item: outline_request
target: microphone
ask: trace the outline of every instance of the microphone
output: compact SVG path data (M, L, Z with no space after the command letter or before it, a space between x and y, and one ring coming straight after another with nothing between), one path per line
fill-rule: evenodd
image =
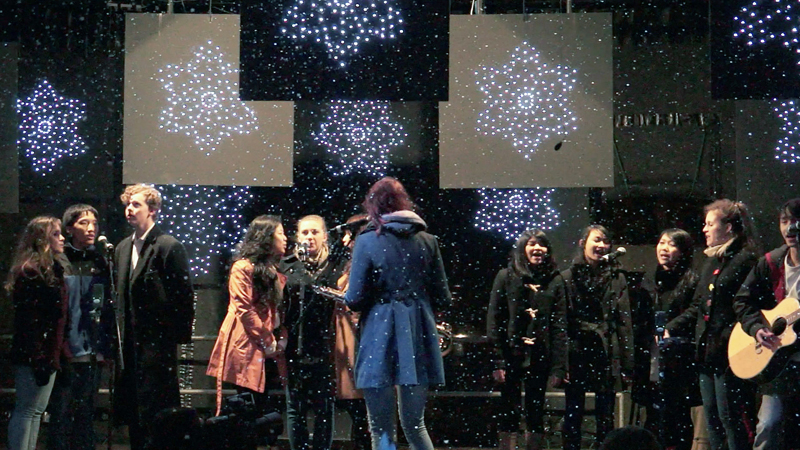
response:
M601 257L600 260L603 261L607 262L615 260L619 257L624 255L628 252L627 251L624 247L619 247L614 251L609 253Z
M298 258L303 261L305 261L308 256L308 249L309 245L307 242L303 242L298 245L297 252Z
M351 231L355 230L368 223L369 223L370 219L368 218L364 218L349 223L345 223L338 225L334 227L329 231L332 233L341 233L347 231Z
M114 247L114 245L108 241L107 237L103 235L100 235L96 240L97 245L99 245L104 251L109 252L113 251Z
M799 234L800 236L800 222L795 221L788 225L786 232L786 236L789 237L798 237Z

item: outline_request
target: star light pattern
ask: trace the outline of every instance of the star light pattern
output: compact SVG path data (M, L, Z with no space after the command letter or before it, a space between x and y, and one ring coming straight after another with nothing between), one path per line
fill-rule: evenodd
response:
M539 53L525 41L511 53L510 60L500 68L483 66L475 72L479 89L482 94L485 107L477 119L477 131L485 135L498 136L511 141L515 149L529 159L536 151L539 145L553 136L565 136L577 129L578 118L571 109L570 93L575 87L577 70L561 65L553 65L541 61Z
M224 139L230 138L234 134L248 134L258 129L256 114L244 102L239 100L238 81L238 68L224 59L224 53L209 40L206 46L200 46L193 49L193 59L184 65L169 64L158 70L157 80L167 92L167 106L161 112L159 119L159 127L170 133L182 133L193 139L195 145L208 155L218 147Z
M373 40L393 40L404 31L404 23L401 11L395 5L394 0L298 0L295 5L289 8L284 12L280 29L281 34L295 40L306 40L325 45L328 56L340 67L346 67L348 59L358 53L361 46Z
M67 157L75 157L86 152L86 145L82 137L78 133L78 123L86 118L85 104L79 100L68 99L57 93L47 80L43 80L34 90L32 95L23 100L17 100L17 110L21 117L19 128L20 134L19 145L25 148L25 154L30 161L35 172L44 176L52 172L59 159Z
M168 185L159 188L162 194L163 203L160 221L164 229L185 245L190 258L190 268L194 276L208 274L211 269L212 257L219 254L223 251L233 249L243 236L246 226L241 211L254 197L249 187L234 187L184 186Z
M325 121L321 123L319 131L312 132L312 136L316 142L325 147L328 153L337 158L337 164L328 164L328 168L334 176L342 176L355 172L361 172L378 177L384 176L388 166L388 155L392 149L403 144L407 135L402 125L392 120L389 111L391 102L379 101L354 102L350 101L337 101L331 103Z
M775 157L785 163L797 163L800 159L800 152L798 152L798 139L800 139L800 130L798 126L800 123L800 113L797 109L794 101L784 101L774 108L774 110L783 122L781 129L785 134L779 139L777 147L775 149L776 153Z
M764 45L775 40L784 47L793 51L796 55L800 54L800 46L798 46L798 18L792 6L800 6L798 0L757 0L741 8L740 14L733 18L739 29L732 35L736 38L744 39L748 46ZM800 56L796 61L800 65Z
M551 230L560 225L559 212L551 205L551 195L556 191L552 189L491 189L485 188L478 190L480 197L480 207L476 214L474 222L476 228L501 234L506 240L515 240L524 231L531 228L538 228L542 230Z

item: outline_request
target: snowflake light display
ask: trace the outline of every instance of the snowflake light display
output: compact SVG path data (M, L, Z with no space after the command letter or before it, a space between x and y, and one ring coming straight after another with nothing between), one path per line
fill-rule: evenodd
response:
M192 138L196 146L207 155L218 147L223 139L229 138L234 134L247 134L258 129L255 112L239 99L238 86L238 68L223 59L223 55L219 47L208 41L207 46L200 46L193 50L194 58L183 66L170 64L159 70L157 80L167 92L167 107L162 110L159 119L159 127L171 133L182 133Z
M796 163L800 161L800 153L798 144L800 140L800 113L797 109L794 101L786 101L775 107L774 110L783 121L781 129L784 133L783 137L779 139L777 147L775 148L776 154L776 158L785 163Z
M575 75L577 71L561 65L552 65L541 62L539 53L525 41L511 53L511 59L501 67L483 67L475 72L479 89L482 94L485 108L479 115L477 122L477 130L485 135L498 135L512 142L515 149L529 159L541 143L553 136L564 136L577 129L577 118L571 109L570 93L573 89L576 82Z
M32 95L23 100L17 100L17 110L21 116L19 145L25 148L26 155L30 160L35 172L45 175L51 172L60 158L77 156L86 152L85 143L77 131L78 122L85 119L85 104L75 99L66 99L55 91L55 89L44 79L35 89Z
M551 204L552 189L479 189L480 201L480 207L475 216L475 225L479 230L496 232L502 235L508 240L514 240L524 231L531 228L538 228L544 230L551 230L560 224L558 211Z
M232 249L244 234L246 226L240 209L254 198L248 187L225 188L196 186L179 186L171 185L161 187L163 203L160 221L164 229L185 245L190 258L190 267L194 276L208 273L211 268L211 256L220 254L221 250Z
M392 40L404 32L404 24L401 12L394 5L394 0L297 0L296 4L284 12L280 32L293 40L308 40L325 45L329 57L341 67L346 67L348 58L358 53L360 46L374 40Z
M800 6L798 0L757 0L741 8L740 14L733 19L739 27L738 31L733 34L734 38L740 38L745 39L748 46L762 45L772 41L776 41L785 47L793 50L796 54L800 53L798 45L798 15L793 9L793 5ZM799 57L797 63L800 64Z
M389 112L390 102L368 101L362 102L339 101L331 103L326 119L317 131L312 133L314 140L325 147L329 153L337 158L337 164L328 164L329 169L333 175L340 176L355 172L362 172L376 176L384 176L388 165L388 155L392 148L402 145L407 136L401 124L392 121Z

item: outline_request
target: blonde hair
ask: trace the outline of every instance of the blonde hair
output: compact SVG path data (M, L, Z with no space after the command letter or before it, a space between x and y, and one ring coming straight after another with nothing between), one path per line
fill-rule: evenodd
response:
M156 217L161 208L162 202L161 194L153 185L140 183L141 184L130 185L125 188L124 192L120 195L120 199L124 206L130 202L130 198L135 195L140 193L144 194L145 202L150 210L155 212Z

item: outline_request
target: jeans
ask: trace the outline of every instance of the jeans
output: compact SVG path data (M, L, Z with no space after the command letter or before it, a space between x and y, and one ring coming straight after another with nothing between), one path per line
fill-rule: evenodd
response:
M42 416L48 404L55 378L55 372L50 377L49 383L44 386L38 386L34 378L33 369L29 366L15 366L15 376L16 404L9 423L8 434L8 450L35 450Z
M720 374L713 374L702 370L699 376L700 387L704 410L707 422L711 450L722 450L727 440L728 450L747 450L751 448L748 429L751 424L752 413L755 397L755 384L738 378L728 369Z
M585 398L586 392L579 386L568 384L565 389L565 413L563 429L564 450L579 450L581 442L581 428L585 407ZM595 392L595 404L596 434L595 439L598 445L604 441L606 435L613 429L614 408L616 395L614 391Z
M310 408L315 414L313 438L313 450L329 450L332 444L333 436L334 405L333 378L329 364L299 364L289 367L289 378L286 390L286 410L288 434L291 450L308 450L310 447L307 423L307 414Z
M412 450L434 450L433 445L424 422L424 411L427 398L428 387L424 385L406 386L407 385L397 386L397 403L400 413L400 419L403 430ZM386 436L391 442L395 442L396 427L395 404L395 386L387 386L387 387L363 389L369 419L373 450L379 450L381 438Z
M785 425L787 410L792 405L788 402L796 400L800 385L799 363L793 361L786 368L775 380L760 387L761 392L763 393L761 406L758 413L758 420L753 450L780 450L784 448L786 432Z
M75 362L66 364L58 374L52 392L48 409L51 418L49 427L47 445L48 450L95 450L94 415L95 396L98 389L100 371L96 363L88 362Z

